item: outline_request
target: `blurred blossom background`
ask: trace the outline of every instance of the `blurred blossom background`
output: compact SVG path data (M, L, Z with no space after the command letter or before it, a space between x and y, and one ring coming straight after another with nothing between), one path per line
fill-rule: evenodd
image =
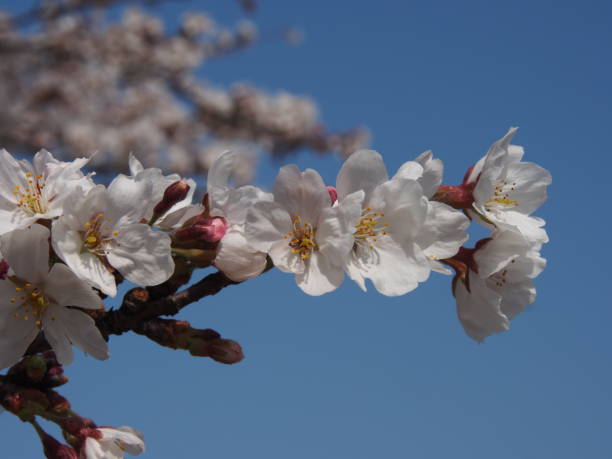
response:
M234 1L161 1L154 3L89 0L48 1L0 0L0 147L23 156L43 147L66 158L94 154L94 170L126 172L129 151L145 163L202 180L215 158L229 147L244 156L234 173L235 182L270 187L280 166L290 163L317 169L332 186L344 156L365 145L382 152L390 172L428 148L445 163L445 184L458 184L466 170L511 126L521 127L513 143L525 146L525 158L552 171L549 200L536 214L546 220L551 242L541 250L549 265L536 282L537 302L511 323L511 329L478 345L465 335L456 317L450 277L435 274L414 292L396 299L361 291L349 279L336 291L318 298L306 296L294 284L293 277L275 270L188 307L178 316L201 328L211 327L242 344L247 359L230 367L164 348L132 334L110 338L111 359L102 363L82 355L65 371L72 381L62 389L77 411L103 425L131 425L146 434L147 458L442 458L611 458L612 361L609 227L612 113L612 3L605 1L449 1L416 2ZM41 447L31 428L5 413L0 418L3 458L26 459L41 456ZM471 245L484 233L474 232Z

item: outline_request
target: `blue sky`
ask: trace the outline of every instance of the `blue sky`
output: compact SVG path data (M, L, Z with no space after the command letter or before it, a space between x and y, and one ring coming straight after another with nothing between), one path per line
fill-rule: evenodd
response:
M371 459L376 458L531 459L612 458L610 418L612 411L610 256L610 187L612 115L612 61L610 57L612 3L604 1L515 1L347 2L262 0L254 18L263 32L294 24L304 29L307 41L296 49L271 40L246 52L207 64L201 75L220 85L242 80L271 90L281 88L316 98L326 123L337 130L365 124L373 133L371 146L382 153L390 171L428 148L445 161L445 183L458 184L466 168L512 125L521 127L514 142L525 147L527 159L550 169L553 179L548 201L537 214L546 220L551 242L542 249L549 266L537 280L538 302L514 321L510 330L479 345L467 338L457 320L448 277L435 275L411 294L390 299L371 291L365 294L348 281L336 292L314 299L295 287L292 276L273 271L190 307L179 316L199 327L211 327L243 344L247 358L238 365L226 366L160 347L132 334L111 339L111 360L102 363L82 356L66 370L72 382L63 389L77 411L103 425L130 425L145 432L149 458ZM4 458L19 459L38 457L40 448L30 427L5 414L0 417ZM341 160L302 153L286 161L318 169L329 184L334 182ZM233 23L243 16L234 2L205 2L220 22ZM159 8L170 22L183 9L195 9L203 3L190 1ZM264 160L259 176L261 186L269 185L279 165ZM17 2L3 0L0 5L16 10Z

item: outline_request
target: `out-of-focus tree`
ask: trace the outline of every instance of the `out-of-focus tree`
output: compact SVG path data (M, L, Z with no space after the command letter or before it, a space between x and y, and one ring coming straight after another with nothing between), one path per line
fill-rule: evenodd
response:
M321 123L316 105L310 98L298 96L282 90L271 93L243 83L235 83L227 90L201 79L202 67L208 60L243 50L257 42L257 28L246 19L233 28L222 26L204 12L185 14L180 26L170 31L154 13L130 8L115 0L48 0L16 16L0 14L0 136L0 145L10 151L27 153L46 148L67 158L96 155L92 164L99 170L125 169L129 152L135 152L146 166L154 166L180 173L206 172L220 152L231 149L244 155L234 172L237 182L249 182L253 169L253 152L281 155L303 148L318 152L337 152L346 156L366 142L368 133L361 128L333 134ZM247 14L257 7L253 1L241 1L236 4ZM120 13L118 22L110 19L109 10ZM295 40L295 31L288 29L287 41Z

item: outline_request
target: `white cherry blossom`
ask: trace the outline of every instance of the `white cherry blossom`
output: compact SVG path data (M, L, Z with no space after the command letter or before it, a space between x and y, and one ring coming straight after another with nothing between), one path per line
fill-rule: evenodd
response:
M81 457L85 459L123 459L126 452L131 455L138 455L145 451L144 437L141 432L127 426L121 427L100 427L95 430L95 436L90 436L86 438L82 448Z
M80 158L70 162L63 162L56 159L46 150L39 151L34 157L32 163L26 160L18 161L5 150L0 150L0 235L16 229L26 228L40 219L52 219L63 214L66 199L73 190L78 187L84 190L92 187L93 183L89 176L85 176L80 169L88 163L89 158Z
M109 296L116 296L116 287L112 269L116 269L128 280L140 286L157 285L167 280L173 274L174 266L171 254L170 239L167 235L159 231L155 231L141 221L146 221L147 207L140 205L150 197L152 184L147 180L136 180L120 174L106 189L102 185L98 185L85 194L74 193L71 197L72 201L71 212L61 217L53 223L52 241L54 249L59 257L80 277Z
M343 267L354 243L353 232L360 216L363 192L359 191L345 198L344 202L332 207L329 193L319 174L311 169L301 172L294 164L281 168L275 182L273 202L264 201L256 203L247 213L246 226L247 241L256 249L269 254L276 267L285 272L294 273L297 285L305 292L311 295L320 295L334 290L343 282Z
M256 203L262 201L272 201L272 194L264 192L256 187L247 185L234 188L228 187L228 182L234 168L237 157L233 152L225 152L214 162L208 174L207 189L211 216L225 218L227 226L225 234L219 242L218 249L214 262L215 266L231 279L238 282L257 276L263 271L266 265L267 256L265 252L257 250L248 242L245 236L245 223L248 210Z
M465 184L475 184L473 192L474 201L472 210L468 211L478 222L492 229L510 230L521 233L531 243L544 243L548 241L548 237L543 227L545 223L542 219L531 215L547 198L546 189L552 180L549 172L536 164L522 161L523 151L522 147L509 144L517 129L512 127L505 136L493 144L487 153L467 174Z
M0 236L0 247L13 272L9 278L0 281L0 368L4 368L17 362L41 330L55 352L59 362L67 365L73 361L72 343L97 359L106 359L108 355L107 345L91 317L74 307L89 309L98 309L103 307L101 300L89 285L80 279L64 264L56 263L49 269L49 230L41 225L35 224L28 228L11 232Z
M365 194L360 218L353 228L354 244L346 265L347 274L365 291L365 279L370 279L379 292L391 296L402 295L412 290L427 279L432 267L447 272L447 270L436 265L435 260L452 257L467 238L464 230L468 223L466 217L443 204L429 202L418 179L423 178L424 167L417 162L409 162L390 181L381 154L371 150L360 150L351 155L344 163L338 175L336 187L340 204L352 193L362 189ZM438 180L427 178L431 183Z
M503 332L509 328L509 322L531 304L535 301L536 292L531 279L539 275L546 265L546 260L540 257L538 245L532 245L520 234L510 231L494 232L492 238L484 241L473 253L473 266L469 268L463 277L458 277L455 282L454 291L457 303L457 313L466 333L473 339L481 343L488 335Z

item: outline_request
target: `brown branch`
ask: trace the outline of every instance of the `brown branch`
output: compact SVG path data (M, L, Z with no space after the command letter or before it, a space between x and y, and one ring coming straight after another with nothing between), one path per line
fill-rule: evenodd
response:
M122 305L119 309L106 312L102 318L98 319L96 323L103 335L120 335L127 331L138 329L145 321L162 316L173 316L186 306L208 296L214 295L226 287L238 283L229 279L220 271L207 276L189 287L179 292L151 301L149 290L141 288L134 288L125 295Z
M97 311L93 313L98 328L106 339L111 335L120 335L128 331L132 331L149 337L147 330L153 330L154 325L146 325L150 320L159 325L160 316L174 316L184 307L205 297L215 295L225 288L239 283L229 279L222 272L218 271L205 277L196 283L181 291L175 292L183 284L177 283L173 277L163 285L147 288L135 288L127 292L119 309L106 311ZM25 355L31 355L48 351L51 347L41 332L28 348ZM264 272L268 271L273 266L270 260ZM186 277L183 283L187 282L190 278Z

